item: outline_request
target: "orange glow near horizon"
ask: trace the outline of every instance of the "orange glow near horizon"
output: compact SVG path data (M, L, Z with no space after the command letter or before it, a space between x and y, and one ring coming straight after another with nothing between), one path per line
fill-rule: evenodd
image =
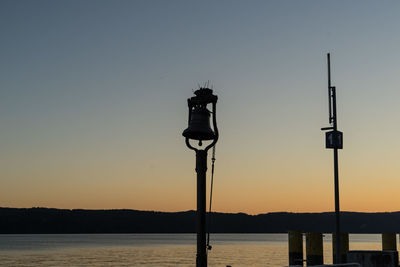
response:
M10 184L3 187L9 189L1 191L1 202L3 207L44 207L74 209L129 209L163 211L171 212L176 211L194 210L196 206L195 172L193 168L182 168L179 173L176 169L172 168L165 174L164 179L155 183L151 176L142 172L143 177L139 183L130 177L128 168L125 173L114 170L106 174L93 172L79 175L79 172L63 174L53 181L38 177L31 177L30 182L20 185ZM297 175L296 164L292 170L279 165L254 168L253 172L247 172L246 169L226 171L224 167L236 165L231 162L226 162L221 158L217 165L214 188L213 211L234 213L241 212L251 214L256 214L272 212L325 212L333 210L333 179L329 165L329 161L325 164L327 171L321 168L315 169L302 170L306 175ZM396 196L398 188L395 174L387 174L384 179L380 178L380 185L376 183L377 173L372 172L368 174L349 171L345 165L341 171L341 211L371 212L398 211L398 203ZM46 183L48 187L41 187L39 181ZM24 187L29 190L20 191L17 187ZM76 179L66 179L72 174ZM112 175L120 177L113 181ZM164 165L164 170L169 169ZM279 177L274 179L268 177Z

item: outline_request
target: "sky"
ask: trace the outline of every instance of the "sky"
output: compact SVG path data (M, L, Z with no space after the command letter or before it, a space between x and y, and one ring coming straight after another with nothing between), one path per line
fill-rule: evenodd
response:
M331 52L332 82L337 91L338 127L344 134L344 149L339 151L340 206L345 211L400 211L400 166L398 156L400 149L400 104L399 79L400 63L400 1L242 1L126 0L16 1L2 0L0 8L0 207L46 207L72 209L128 209L170 211L192 210L196 208L195 154L185 146L182 132L187 126L187 100L200 85L209 80L218 96L217 117L220 135L216 150L213 210L223 212L242 212L253 214L281 211L298 212L334 211L333 151L325 148L324 134L319 128L328 126L328 107L326 53Z

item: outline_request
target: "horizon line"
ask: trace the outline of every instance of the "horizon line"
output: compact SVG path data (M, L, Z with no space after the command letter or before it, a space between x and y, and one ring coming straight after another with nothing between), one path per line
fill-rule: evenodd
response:
M192 209L191 210L173 211L149 210L145 210L126 208L121 208L99 209L73 208L70 209L66 208L43 207L39 206L26 208L27 207L6 207L0 206L0 209L46 209L53 210L84 211L133 211L146 212L169 213L179 213L192 212L196 212L196 210ZM243 214L251 216L270 214L288 213L295 214L316 214L331 213L335 213L335 211L323 211L309 212L287 211L279 211L267 212L263 213L251 214L244 212L227 212L213 211L210 213L229 214ZM349 211L340 211L340 213L360 213L369 214L392 213L399 213L400 210L394 211L371 211L367 212L363 211Z

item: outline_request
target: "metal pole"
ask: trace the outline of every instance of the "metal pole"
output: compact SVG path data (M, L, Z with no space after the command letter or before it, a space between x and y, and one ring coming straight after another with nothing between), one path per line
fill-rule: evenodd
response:
M328 95L329 99L328 104L329 102L329 122L331 125L332 121L332 115L331 98L331 79L330 62L330 53L327 54L327 55L328 79Z
M207 267L207 262L206 239L206 225L205 221L206 217L206 182L207 160L207 151L203 150L196 150L196 161L197 183L197 220L196 224L197 232L197 246L196 263L196 267Z
M336 147L334 150L334 161L335 191L335 207L336 227L336 236L337 240L336 245L336 252L337 250L336 257L336 262L334 263L340 264L341 262L341 253L340 255L341 249L340 247L341 243L341 237L340 232L341 234L340 223L340 216L339 195L339 187L338 166L338 151Z
M338 148L334 147L334 176L335 198L335 206L336 228L336 262L333 263L340 264L341 262L341 258L340 254L341 250L340 246L341 246L340 216L339 193L339 180L338 159ZM332 112L333 118L333 125L335 133L337 131L336 108L336 89L335 87L331 87L332 97L332 104L333 108Z

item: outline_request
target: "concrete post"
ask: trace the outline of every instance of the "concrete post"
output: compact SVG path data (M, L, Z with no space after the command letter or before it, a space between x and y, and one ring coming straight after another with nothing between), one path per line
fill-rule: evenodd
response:
M382 233L382 250L392 250L396 251L397 250L396 239L396 233Z
M320 265L324 264L323 263L323 244L322 233L306 233L306 256L307 266Z
M303 241L302 232L296 231L290 231L288 232L289 252L289 265L299 265L303 266Z
M347 261L347 253L349 250L349 234L347 233L343 233L343 232L339 235L341 235L340 242L341 242L340 247L340 251L341 249L340 255L341 263L346 263ZM336 260L337 259L336 254L336 233L332 233L332 239L333 257L333 263L335 264L337 263Z

